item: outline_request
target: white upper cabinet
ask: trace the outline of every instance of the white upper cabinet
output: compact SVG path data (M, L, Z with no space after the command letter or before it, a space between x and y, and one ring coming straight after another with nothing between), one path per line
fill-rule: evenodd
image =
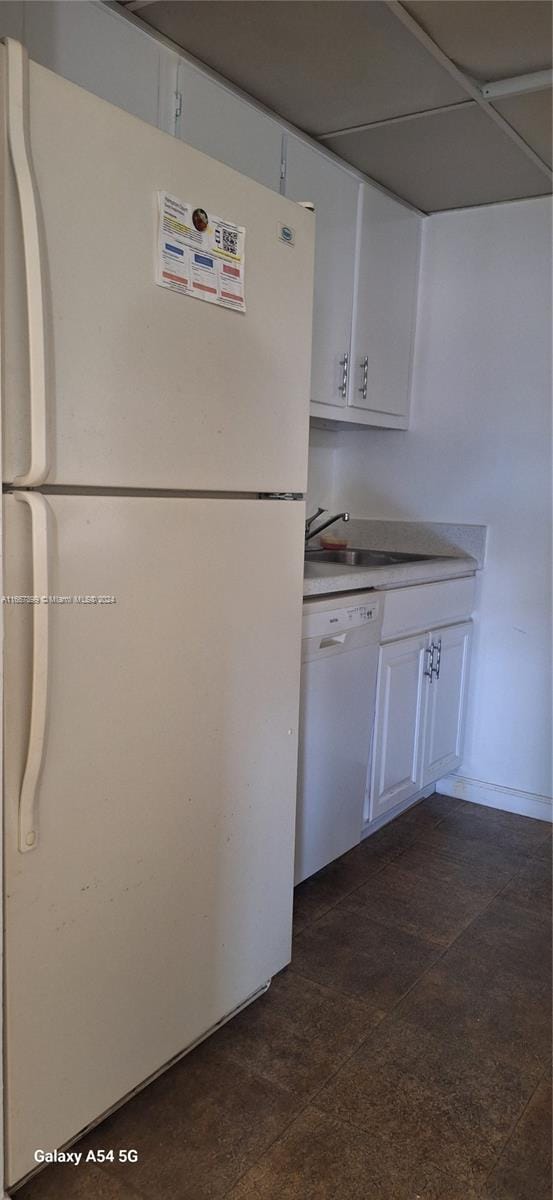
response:
M316 218L315 282L311 402L311 416L342 425L372 425L394 428L408 427L411 365L416 311L421 216L357 177L298 138L289 134L286 138L286 194L292 199L314 203Z
M362 184L361 191L356 268L355 296L349 395L350 420L358 422L405 429L408 423L411 364L416 308L420 236L422 220L419 215L368 184Z
M288 134L286 140L286 195L296 201L314 203L316 224L313 344L311 388L312 416L339 417L347 407L348 381L347 377L350 349L355 259L356 222L359 182L354 176L295 136Z
M231 92L185 61L181 59L178 76L181 111L176 130L178 136L190 145L275 191L280 191L280 178L282 133L280 125L254 106Z
M160 55L167 52L151 37L100 3L69 0L43 0L24 4L22 37L31 59L148 123L155 126L159 123L158 100L160 76Z

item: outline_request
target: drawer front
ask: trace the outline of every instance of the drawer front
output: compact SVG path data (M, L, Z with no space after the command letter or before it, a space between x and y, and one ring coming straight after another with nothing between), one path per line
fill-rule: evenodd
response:
M465 620L471 616L474 606L476 582L475 576L391 590L385 593L382 633L382 640L385 641Z

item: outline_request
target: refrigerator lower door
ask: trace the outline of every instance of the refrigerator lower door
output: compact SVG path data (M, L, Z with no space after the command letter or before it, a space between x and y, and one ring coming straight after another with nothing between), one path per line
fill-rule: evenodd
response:
M59 1147L251 996L290 959L303 551L303 502L35 494L5 496L6 594L31 597L37 585L49 600L46 622L38 620L36 605L16 602L5 604L6 766L5 770L7 1181L10 1186L34 1168L34 1149ZM34 814L28 800L20 812L22 782L30 754L42 760ZM44 725L36 684L47 664L47 705ZM115 603L75 602L75 597L115 596Z
M21 130L15 126L17 172L4 135L4 197L3 411L4 481L24 477L25 486L48 484L89 487L303 493L306 489L313 280L314 214L35 64L29 63L28 147L35 188L27 175ZM245 227L245 312L235 311L157 286L158 192L164 192L210 216ZM7 47L0 44L0 92L7 73ZM26 253L34 276L29 287L23 269ZM197 254L200 275L210 256ZM44 394L40 367L44 361L47 376ZM207 294L200 278L195 295ZM33 460L36 477L25 477ZM229 251L227 270L235 271Z

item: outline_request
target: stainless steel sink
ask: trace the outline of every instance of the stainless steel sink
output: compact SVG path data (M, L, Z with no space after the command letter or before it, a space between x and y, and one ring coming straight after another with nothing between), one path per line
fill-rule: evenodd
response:
M358 548L348 548L335 550L319 549L307 549L305 555L305 562L330 563L335 563L348 566L370 567L381 567L429 560L438 556L426 554L416 554L408 552L396 552Z

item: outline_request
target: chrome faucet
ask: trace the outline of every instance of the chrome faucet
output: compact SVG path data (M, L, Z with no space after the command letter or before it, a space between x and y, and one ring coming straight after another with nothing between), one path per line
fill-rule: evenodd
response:
M349 512L343 512L330 517L315 529L311 529L313 522L326 511L324 508L319 508L317 512L305 521L305 543L306 547L311 538L319 534L326 529L339 520L343 520L344 522L348 522L350 518Z

